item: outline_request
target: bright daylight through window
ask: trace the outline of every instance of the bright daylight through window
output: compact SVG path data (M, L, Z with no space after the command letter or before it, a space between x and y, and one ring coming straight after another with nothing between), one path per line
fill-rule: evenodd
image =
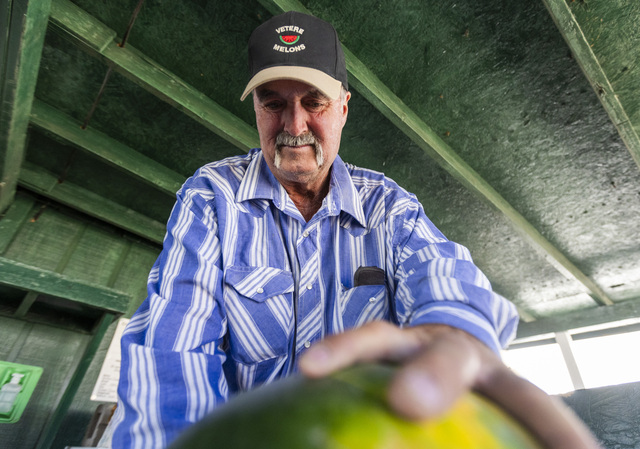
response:
M577 329L560 334L547 334L535 340L527 340L517 341L503 353L504 362L516 372L550 394L561 394L584 388L594 388L640 381L640 358L634 355L640 347L640 320L628 320L610 328L597 327Z

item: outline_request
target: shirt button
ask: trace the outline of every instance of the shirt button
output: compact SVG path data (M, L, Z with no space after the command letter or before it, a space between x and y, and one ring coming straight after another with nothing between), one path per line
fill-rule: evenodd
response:
M308 341L304 343L305 348L309 348L311 345L312 344Z
M257 293L260 294L264 292L263 288L259 287L256 290Z
M310 290L313 288L313 285L311 284L307 284L306 287L309 291Z
M374 297L370 297L369 300L370 303L372 303L376 301L376 298Z
M304 231L306 232L303 232L303 237L307 238L309 236L309 232L308 231Z

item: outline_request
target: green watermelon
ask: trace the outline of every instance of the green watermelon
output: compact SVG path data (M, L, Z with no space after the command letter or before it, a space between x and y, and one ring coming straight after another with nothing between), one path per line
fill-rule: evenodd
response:
M300 36L298 35L280 35L280 40L284 43L288 45L292 45L296 43L299 40Z
M440 419L416 423L401 419L388 409L385 399L385 390L393 371L392 367L377 365L362 365L335 374L327 378L311 380L296 376L281 380L237 396L185 432L171 445L170 449L188 448L193 449L466 449L541 449L518 424L485 399L473 394L467 395L446 415Z

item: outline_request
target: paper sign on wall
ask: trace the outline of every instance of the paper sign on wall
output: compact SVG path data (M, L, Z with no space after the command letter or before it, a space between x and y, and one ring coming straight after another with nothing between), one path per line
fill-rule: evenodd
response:
M109 347L97 380L90 398L92 401L107 402L117 402L117 388L119 377L121 358L120 342L124 329L130 320L126 318L122 318L118 321L114 335Z

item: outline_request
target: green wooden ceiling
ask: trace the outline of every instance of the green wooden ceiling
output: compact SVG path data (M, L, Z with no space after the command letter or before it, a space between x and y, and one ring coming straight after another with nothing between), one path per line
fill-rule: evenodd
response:
M253 28L273 14L290 9L304 10L334 23L344 45L353 97L340 155L347 161L384 172L418 195L431 219L448 237L466 245L497 291L516 303L522 315L521 336L640 316L640 27L640 3L635 0L511 0L399 1L272 0L219 2L202 0L146 0L131 26L138 0L4 0L0 12L1 35L0 206L6 212L18 194L30 194L94 218L117 230L159 245L176 190L203 163L241 153L258 144L251 101L238 101L247 79L246 43Z

